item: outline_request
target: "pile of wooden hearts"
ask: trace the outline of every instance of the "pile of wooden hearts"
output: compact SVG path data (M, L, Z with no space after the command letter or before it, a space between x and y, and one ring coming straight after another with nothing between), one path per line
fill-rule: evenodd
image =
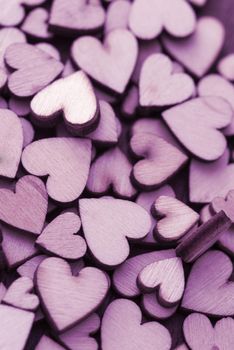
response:
M228 21L205 15L218 5L210 5L204 0L0 0L0 228L1 232L0 255L0 350L234 350L234 288L232 259L234 255L234 170L232 140L234 133L234 46L230 51L231 38L224 36ZM232 0L222 0L218 13L229 14L234 5Z

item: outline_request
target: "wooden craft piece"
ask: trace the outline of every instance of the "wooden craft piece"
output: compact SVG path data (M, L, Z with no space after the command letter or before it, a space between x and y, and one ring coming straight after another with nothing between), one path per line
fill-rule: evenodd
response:
M48 349L49 350L65 350L65 348L60 345L53 340L47 336L43 335L40 340L35 349L36 350L44 350Z
M79 197L85 187L88 176L91 158L91 143L88 139L70 138L51 138L49 139L44 139L33 142L24 149L22 156L22 163L24 167L28 172L41 176L49 175L46 185L48 194L53 200L60 202L69 202L73 201Z
M17 308L23 309L27 311L34 311L38 308L39 304L39 300L37 296L36 295L31 293L33 288L34 287L33 282L30 278L26 277L20 277L13 282L7 290L7 291L2 301L4 303Z
M46 42L41 42L37 44L34 45L43 51L47 53L51 56L58 60L61 60L61 56L59 50L54 46ZM62 77L65 69L65 64L63 70L62 75Z
M134 85L133 84L127 92L122 102L121 109L121 114L123 114L125 118L130 119L135 118L135 116L137 112L139 104L139 93L138 88Z
M22 25L21 28L25 33L34 39L48 40L52 38L53 34L49 32L48 27L49 13L43 8L37 8L33 10L27 15L27 16Z
M234 54L228 54L228 55L224 57L220 60L218 64L217 69L219 73L220 74L225 78L228 80L233 81L234 79Z
M6 50L11 44L16 43L25 43L26 41L26 37L24 33L17 28L13 28L9 27L11 28L2 28L0 31L0 67L6 69L5 66L4 57Z
M31 279L32 280L34 279L34 275L38 267L41 263L41 262L47 258L49 257L45 255L38 255L28 260L17 268L17 273L22 277L26 277Z
M32 142L34 138L35 134L35 133L34 129L32 125L28 120L24 118L20 118L21 126L22 124L23 134L23 148L24 148Z
M234 195L234 190L230 190L232 191L229 191L226 198L218 197L214 198L211 204L211 208L213 209L215 213L217 213L223 210L228 217L232 222L233 224L234 220L234 211L233 207Z
M13 96L9 100L9 109L15 113L20 117L24 117L29 115L31 110L30 109L30 101L27 99L20 99Z
M176 311L178 307L178 305L177 305L170 307L166 307L161 305L155 292L151 292L153 293L149 293L143 294L142 299L142 306L146 314L156 319L163 320L171 317Z
M117 29L127 29L128 27L128 20L131 7L131 2L128 0L117 0L113 2L109 5L109 6L106 13L105 28L105 34L106 34L111 31Z
M150 230L151 223L149 214L141 207L135 203L125 200L110 197L106 198L105 197L97 199L83 199L79 200L79 208L82 225L86 242L94 257L102 264L112 268L124 262L130 253L130 249L127 238L131 240L138 240L144 238Z
M62 259L56 258L48 258L41 263L38 268L36 274L36 281L37 289L44 310L52 327L58 332L62 332L70 328L96 310L106 296L109 286L109 281L107 275L99 269L92 267L87 267L81 270L77 277L72 276L69 264Z
M132 176L135 182L141 189L150 190L157 188L165 182L177 172L188 160L187 156L165 140L151 133L137 133L130 139L130 146L133 153L140 158L144 157L145 159L137 162L133 167ZM168 157L164 157L166 153Z

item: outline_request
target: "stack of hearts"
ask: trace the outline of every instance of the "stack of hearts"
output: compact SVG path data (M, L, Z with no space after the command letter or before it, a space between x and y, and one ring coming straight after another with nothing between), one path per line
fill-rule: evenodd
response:
M233 27L230 34L230 13L234 11L233 0L212 1L196 0L0 0L0 288L0 350L234 350L234 293L233 270L234 244L234 156L232 139L234 135L234 54Z

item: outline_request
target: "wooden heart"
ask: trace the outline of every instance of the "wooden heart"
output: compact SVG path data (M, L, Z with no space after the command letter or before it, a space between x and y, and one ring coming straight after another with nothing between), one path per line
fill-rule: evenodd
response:
M129 25L134 34L141 39L149 40L159 36L163 29L164 29L170 34L176 37L185 37L191 34L195 30L196 20L195 14L191 6L185 0L174 0L173 3L169 0L152 0L148 1L140 0L134 0L129 17ZM182 17L184 21L180 21Z
M154 134L150 133L138 133L132 136L130 141L130 145L131 149L136 156L140 158L144 157L145 159L137 162L133 167L132 176L135 182L139 187L143 189L150 190L154 189L158 187L165 182L172 176L186 163L188 159L186 155L160 137ZM167 157L164 155L167 154Z
M163 36L162 42L167 52L185 67L189 71L197 77L201 77L210 69L217 58L222 48L224 41L225 33L223 24L219 20L214 17L201 17L197 22L196 30L192 35L187 38L182 39L178 41L174 40L168 36Z
M36 241L37 246L46 252L54 254L60 257L66 259L75 260L85 255L87 247L84 239L79 235L75 234L80 230L81 224L79 216L75 214L70 212L66 212L58 216L49 224L45 228L41 234Z
M89 0L70 0L68 5L66 0L55 0L52 6L50 15L49 26L52 31L61 35L62 34L69 36L73 36L77 37L78 34L91 33L95 31L100 30L104 24L105 18L105 11L100 4L94 4Z
M228 164L229 158L229 153L227 149L221 158L216 161L210 163L206 163L195 160L192 160L190 167L189 188L190 189L189 193L190 201L197 203L208 203L212 201L216 196L225 197L228 192L234 188L234 164Z
M28 231L37 235L40 234L44 224L47 211L48 199L46 190L43 182L37 177L28 175L21 178L16 184L15 193L9 190L5 189L0 189L0 195L1 199L0 206L0 220L10 225L23 230Z
M34 287L33 282L30 278L26 277L20 277L13 282L8 289L2 301L4 303L17 308L23 309L27 311L33 311L37 309L39 305L39 301L38 297L34 294L31 294L33 287Z
M174 306L168 307L163 306L160 302L158 297L155 292L151 292L153 293L147 293L142 295L142 306L146 314L153 318L158 320L162 320L167 319L173 316L177 310L178 306L178 303Z
M141 293L137 283L137 278L141 270L148 265L154 262L175 257L175 250L163 250L161 251L155 251L150 253L146 253L135 256L128 259L115 270L113 276L113 283L116 290L122 295L128 297L134 297L140 295Z
M139 84L140 105L145 108L155 108L164 107L180 103L190 98L194 94L195 88L194 83L191 77L184 73L173 73L173 65L168 56L160 53L149 56L146 60L142 67Z
M221 319L216 323L214 329L211 323L207 316L197 313L193 313L186 318L183 325L183 331L185 339L190 348L194 350L198 350L202 349L206 350L219 349L232 349L234 346L234 338L233 334L234 328L234 320L230 317Z
M225 253L215 250L211 250L200 257L194 264L188 278L181 306L185 309L205 313L209 315L220 316L232 316L234 313L234 283L229 281L229 279L232 273L233 267L231 260Z
M175 257L173 258L165 259L154 262L148 265L142 269L138 276L138 281L143 291L150 292L154 291L157 287L159 290L159 299L163 305L171 307L175 305L179 302L183 295L185 282L184 277L184 273L182 261L180 258Z
M23 134L23 148L24 148L33 141L35 134L34 128L33 128L32 124L28 120L24 118L20 118L21 126L22 124Z
M117 29L127 29L128 27L128 22L129 14L131 7L131 2L128 0L119 0L113 2L109 5L106 13L105 28L104 27L105 31L106 34L111 31Z
M22 350L24 349L32 327L34 319L34 313L22 310L5 305L0 305L0 317L3 321L0 330L0 348L6 350Z
M8 77L8 89L16 96L23 98L32 96L49 84L59 76L63 69L63 64L35 46L25 43L18 43L10 45L6 50L5 55L5 62L11 69L16 70Z
M10 178L14 178L16 175L20 161L23 144L23 131L22 126L20 120L17 115L13 112L7 109L0 109L0 130L1 150L0 171L0 175Z
M96 340L92 337L90 336L92 335L98 331L100 327L100 319L98 315L94 313L87 318L71 329L62 333L63 334L59 335L59 339L63 345L72 350L96 350L98 349L98 345Z
M2 28L0 31L0 67L6 69L5 67L4 56L7 49L11 44L16 43L22 43L26 42L26 37L24 33L17 28Z
M217 69L219 73L220 74L225 78L228 80L233 81L234 79L234 54L231 53L221 59L218 64Z
M34 280L34 275L38 267L41 263L41 262L47 258L49 257L45 255L38 255L28 260L21 265L17 268L17 273L22 277L27 277L31 279L32 280Z
M213 161L219 158L224 152L227 145L226 140L221 131L218 130L228 126L232 120L232 110L229 104L224 100L218 97L205 97L194 99L174 107L162 113L164 120L170 129L179 140L192 154L201 159L207 161Z
M214 198L211 204L211 207L214 211L216 213L220 212L222 210L224 211L226 215L230 218L231 221L234 222L234 212L233 208L234 196L234 190L232 190L228 192L226 199L219 197Z
M48 31L48 25L49 13L43 8L37 8L33 10L27 15L27 16L24 22L21 27L22 30L31 37L35 39L47 40L52 38L53 34L52 33Z
M43 335L40 340L35 349L36 350L43 350L47 349L54 350L65 350L65 348L60 345L53 340L47 336Z
M42 50L43 51L47 53L51 56L58 60L61 60L61 56L59 50L54 46L53 45L46 42L41 42L35 45L35 46ZM65 65L62 73L62 77L65 69Z
M153 207L157 215L163 216L163 218L157 221L154 231L155 235L161 239L167 241L174 241L179 239L185 235L197 222L199 219L199 215L193 210L191 208L175 198L167 196L161 196L157 198Z
M99 111L96 98L91 84L88 78L84 72L79 71L67 77L59 79L39 92L31 101L31 109L38 121L44 124L48 124L57 119L59 112L63 112L64 120L67 128L77 134L82 134L93 131L97 127Z
M36 280L37 290L39 294L43 308L47 315L51 325L57 332L62 332L70 328L96 310L106 296L109 286L109 280L106 274L97 268L91 267L87 267L81 270L77 277L72 276L69 264L65 260L58 258L48 258L41 263L38 268L36 274Z
M96 81L102 85L116 93L121 94L124 92L132 74L136 61L138 53L138 47L137 40L129 30L117 29L112 31L106 36L103 44L95 38L90 36L79 38L73 42L71 50L72 57L75 63ZM95 59L95 66L93 63Z
M28 172L42 176L50 175L49 176L46 184L48 195L56 201L61 202L71 202L78 198L83 191L88 177L91 158L91 140L75 138L51 138L49 139L44 139L33 142L24 149L22 156L22 163L24 167Z
M110 304L106 310L102 320L101 331L101 341L103 350L130 350L129 344L131 344L131 350L143 349L147 346L147 350L153 350L158 349L163 350L167 350L171 349L171 337L169 331L159 323L155 322L147 322L142 325L142 316L141 311L137 304L127 299L117 299Z
M83 199L79 200L79 208L84 234L87 244L93 255L98 261L104 265L112 268L122 263L128 257L130 250L127 238L134 240L138 240L144 237L149 231L151 223L149 214L141 207L135 203L125 200L117 199L110 197L106 198L105 197L97 199Z
M87 184L87 187L89 191L95 194L103 194L107 193L109 188L112 188L114 193L119 197L124 198L132 198L136 194L136 190L132 185L130 181L130 175L132 168L131 164L125 155L120 149L116 147L109 150L103 154L95 160L91 167Z

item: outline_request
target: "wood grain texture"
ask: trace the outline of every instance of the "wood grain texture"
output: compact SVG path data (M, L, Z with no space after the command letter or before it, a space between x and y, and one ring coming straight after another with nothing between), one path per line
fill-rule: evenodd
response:
M26 42L26 37L24 33L17 28L13 28L12 27L8 28L2 28L0 31L0 67L6 69L5 66L4 57L6 50L11 44L16 43L22 43Z
M48 195L56 201L61 202L71 202L78 198L83 191L87 181L91 158L91 140L75 138L51 138L49 139L44 139L33 142L24 149L22 156L22 163L24 167L28 172L42 176L50 175L49 176L46 184Z
M151 223L149 214L141 207L135 203L126 200L118 199L111 197L106 198L105 197L97 199L83 199L79 200L79 208L82 225L86 242L94 257L102 264L110 268L113 268L125 261L130 252L130 248L127 238L131 240L138 240L144 238L150 230Z
M38 267L41 263L44 260L49 256L43 255L38 255L29 259L18 267L17 269L17 273L22 277L27 277L31 279L32 280L34 279L34 275Z
M44 310L52 327L58 332L62 332L70 328L96 310L106 296L109 286L109 280L106 274L97 268L92 267L88 267L81 270L77 277L73 277L71 274L71 270L69 265L65 260L57 258L48 258L41 263L38 268L36 274L36 284L40 299Z
M225 211L221 211L214 216L208 221L196 229L192 231L182 239L180 244L177 246L176 251L177 256L180 256L185 262L189 263L193 262L216 243L224 231L225 232L231 226L232 222L229 218L224 212Z

